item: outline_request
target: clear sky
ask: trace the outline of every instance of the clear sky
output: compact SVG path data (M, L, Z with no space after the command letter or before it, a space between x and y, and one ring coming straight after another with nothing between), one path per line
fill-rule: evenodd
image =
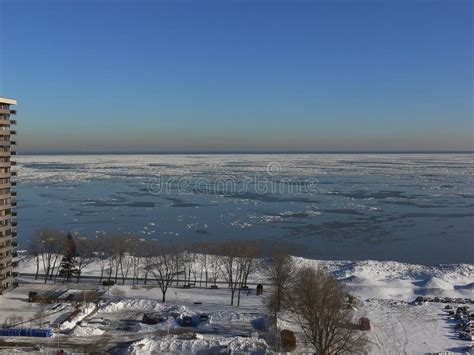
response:
M0 95L18 98L19 146L24 151L100 150L105 151L274 150L473 150L473 9L471 0L328 0L324 1L218 0L212 1L80 0L0 0Z

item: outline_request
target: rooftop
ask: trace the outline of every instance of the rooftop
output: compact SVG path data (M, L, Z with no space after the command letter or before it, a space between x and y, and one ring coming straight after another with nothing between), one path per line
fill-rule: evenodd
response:
M17 104L17 100L15 99L14 99L3 97L0 96L0 103L6 104L15 105Z

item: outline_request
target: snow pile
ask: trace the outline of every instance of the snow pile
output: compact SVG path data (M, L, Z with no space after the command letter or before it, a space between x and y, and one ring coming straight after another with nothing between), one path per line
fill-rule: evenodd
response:
M239 354L250 354L254 355L265 354L268 346L264 339L258 338L249 338L237 337L229 343L228 348L232 353Z
M165 312L170 312L174 311L181 314L186 313L188 310L186 306L180 306L170 305L164 304L156 300L138 298L136 299L125 299L115 302L111 302L101 308L99 312L107 313L111 313L123 311L133 310Z
M127 351L131 354L145 354L156 353L179 354L219 354L220 345L216 340L200 338L198 339L181 339L176 336L168 336L161 338L145 338L130 345Z
M83 326L79 325L75 327L71 333L71 335L76 336L93 336L102 335L105 331L99 328L89 325Z
M230 326L248 329L256 328L254 329L266 329L266 325L267 315L263 313L256 312L246 313L241 313L231 310L221 310L210 314L209 325L213 327L217 325L218 326Z
M60 325L60 329L64 331L65 330L70 330L74 328L78 322L82 320L93 312L96 308L95 304L93 303L87 303L87 304L80 307L79 310L80 310L72 319L68 320L67 320Z
M242 354L258 355L266 353L268 346L265 340L259 338L227 337L210 335L196 334L196 337L192 339L184 339L179 336L173 336L145 338L130 345L127 351L132 354L148 354L152 353L183 354L218 354L221 349L226 348L229 353Z
M474 265L468 264L459 264L431 266L427 266L388 261L375 261L371 260L361 261L327 260L312 260L294 256L293 260L298 267L307 267L322 268L338 279L344 282L352 293L364 299L369 298L392 299L411 301L419 295L426 295L450 297L472 297L472 281L474 277Z

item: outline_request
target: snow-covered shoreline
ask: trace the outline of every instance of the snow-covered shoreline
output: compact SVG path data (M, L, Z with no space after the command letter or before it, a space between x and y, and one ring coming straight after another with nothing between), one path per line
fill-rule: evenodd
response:
M151 279L147 285L127 283L123 286L119 283L108 290L94 315L85 318L81 324L69 329L69 333L56 335L79 345L86 339L99 339L106 337L118 345L126 337L130 342L126 349L126 354L147 354L155 352L187 353L215 353L224 348L247 354L262 354L268 351L268 345L262 337L264 333L254 327L266 317L266 310L262 302L263 298L253 293L243 295L241 307L229 306L230 292L223 284L217 290L198 286L187 289L175 285L170 289L166 304L161 301L161 293ZM472 342L460 340L444 308L448 304L457 307L456 300L474 299L474 264L447 264L435 266L427 266L389 261L372 261L316 260L294 257L295 267L307 266L326 269L329 273L346 284L349 291L361 300L356 312L355 317L369 317L373 329L367 333L371 344L368 354L376 355L437 353L441 351L452 353L462 353ZM39 304L30 303L26 309L22 300L30 290L42 291L65 288L102 288L98 280L67 284L61 282L44 284L30 276L21 276L21 273L34 274L37 264L31 259L24 259L19 267L21 286L9 294L0 296L0 322L5 321L5 317L20 314L26 319L31 318L38 310ZM152 326L141 323L141 316L150 312L164 315L166 321ZM417 296L436 297L453 299L449 303L428 302L418 305L412 302ZM281 328L298 332L298 327L289 318L282 316L278 323ZM199 323L191 328L183 328L175 317L190 316ZM92 263L83 271L88 275L101 276L97 263ZM257 270L248 280L253 283L266 281L262 270ZM65 317L69 308L48 320L54 325L55 317ZM298 335L298 353L307 349ZM203 323L198 322L201 314L208 314L209 320Z
M323 268L335 278L345 283L349 290L361 298L366 299L371 298L390 299L406 301L412 301L418 296L430 296L458 298L474 297L474 264L440 264L436 266L429 266L392 261L361 260L357 261L345 260L321 260L298 257L292 257L296 267L310 266L316 268ZM20 264L18 269L19 273L35 274L36 270L36 261L30 258L26 258ZM92 262L83 271L83 275L90 276L101 276L101 271L98 262ZM249 282L257 283L267 281L262 271L258 270L249 276ZM196 265L194 269L199 270L200 265Z

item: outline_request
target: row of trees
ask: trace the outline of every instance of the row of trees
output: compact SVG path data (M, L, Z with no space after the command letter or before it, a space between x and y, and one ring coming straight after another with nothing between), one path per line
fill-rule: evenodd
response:
M141 283L161 289L163 303L170 286L182 284L197 284L205 286L223 282L228 286L231 296L230 304L240 306L240 292L246 284L251 274L260 268L264 271L271 286L265 297L265 302L276 333L278 319L283 312L298 324L305 338L317 354L356 353L363 351L366 341L363 335L354 328L354 318L353 309L347 305L347 293L342 284L322 270L309 267L297 267L293 259L286 250L274 248L271 258L261 259L261 251L257 243L250 241L227 241L220 243L197 243L186 245L180 245L176 243L163 243L151 240L142 240L126 235L118 235L103 236L93 239L78 235L67 234L52 230L40 230L30 245L30 254L36 262L36 278L40 278L40 269L45 283L49 281L80 281L81 277L95 270L100 272L99 281L122 281L122 284L131 279L133 284Z
M257 243L252 241L228 241L220 243L203 242L184 245L176 243L166 243L150 240L141 240L132 236L120 234L98 237L93 239L78 235L66 234L59 231L43 229L37 232L29 248L29 254L34 257L36 264L36 278L43 277L45 283L61 281L80 281L81 276L88 276L87 267L94 263L94 269L98 269L100 273L99 282L106 281L123 282L130 279L134 285L142 282L146 285L158 286L162 293L162 300L165 301L168 288L174 284L197 284L204 286L225 281L231 292L231 305L240 305L240 291L247 283L249 277L259 266L261 251Z

